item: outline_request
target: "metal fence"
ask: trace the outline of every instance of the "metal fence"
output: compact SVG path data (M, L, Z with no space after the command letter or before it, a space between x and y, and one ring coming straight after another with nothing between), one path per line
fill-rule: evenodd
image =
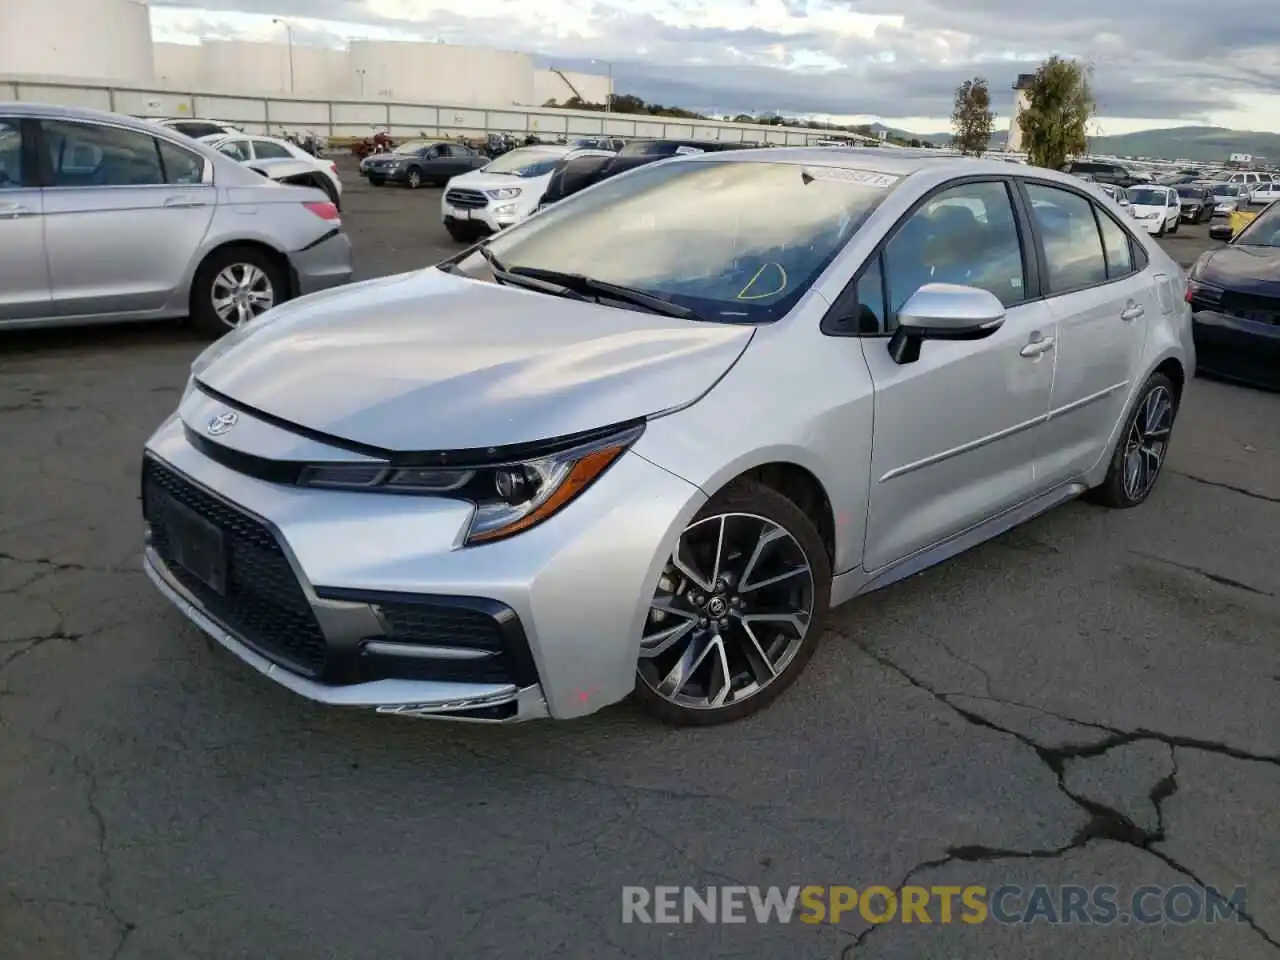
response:
M274 95L259 96L118 85L62 78L30 77L0 74L0 101L12 100L94 108L146 118L184 117L221 120L258 133L313 133L333 139L367 137L381 130L396 139L421 135L445 138L501 133L545 138L608 135L624 137L680 138L802 146L830 137L831 132L787 127L516 106L497 108L367 100L338 100Z

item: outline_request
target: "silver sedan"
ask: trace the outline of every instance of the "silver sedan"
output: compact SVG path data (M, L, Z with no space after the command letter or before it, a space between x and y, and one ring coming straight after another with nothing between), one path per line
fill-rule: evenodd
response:
M812 656L828 609L929 567L1083 493L1114 509L1141 505L1158 480L1185 384L1195 373L1190 316L1180 269L1109 200L1068 175L992 161L934 158L877 150L779 149L708 154L659 162L603 182L434 268L355 285L279 308L214 344L196 361L181 405L147 443L143 464L147 573L182 612L254 668L308 699L395 714L494 721L583 716L630 695L666 722L707 725L741 718L767 704L794 682Z
M351 247L336 207L322 190L282 186L168 127L94 110L0 102L0 330L9 328L184 318L211 335L221 334L287 300L351 281Z

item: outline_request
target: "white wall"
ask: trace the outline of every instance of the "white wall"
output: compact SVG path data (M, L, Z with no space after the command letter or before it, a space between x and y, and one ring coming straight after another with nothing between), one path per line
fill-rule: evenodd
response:
M151 83L153 78L153 56L149 8L139 0L0 0L0 70L11 73L99 78L130 83Z
M164 86L185 89L197 89L205 85L206 80L203 62L203 47L199 44L155 43L153 49L155 80Z
M541 105L552 99L562 103L574 96L574 90L587 103L604 103L610 91L610 77L571 71L558 72L547 69L535 70L533 81L533 105Z
M347 94L348 57L345 51L294 44L292 51L292 72L290 61L291 53L288 43L207 40L202 43L201 72L205 87L236 92L331 96Z
M443 44L393 41L351 41L348 67L357 80L363 70L364 96L371 99L501 107L513 104L529 104L533 96L533 61L527 54Z

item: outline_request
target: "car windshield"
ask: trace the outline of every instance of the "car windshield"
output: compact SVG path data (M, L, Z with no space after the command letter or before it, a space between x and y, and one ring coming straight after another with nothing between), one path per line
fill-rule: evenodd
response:
M1213 186L1213 192L1215 196L1224 197L1233 197L1238 195L1240 191L1239 185L1234 184L1223 183Z
M1264 211L1252 220L1233 241L1234 245L1239 245L1274 248L1280 248L1280 204L1268 204Z
M1204 195L1203 189L1197 187L1179 186L1177 189L1179 196L1184 199L1190 199L1194 200L1203 199Z
M497 158L483 168L484 172L490 174L501 174L527 178L541 176L552 172L564 159L564 154L542 150L525 148L511 151Z
M592 279L646 294L694 313L700 319L723 322L766 322L778 319L791 308L900 178L869 171L814 165L712 161L676 162L648 164L576 195L488 242L487 250L507 273Z
M1167 196L1166 191L1140 187L1135 187L1128 190L1130 202L1136 205L1163 206L1167 204Z
M415 154L424 147L431 146L426 142L419 141L402 144L394 148L391 152L400 155Z

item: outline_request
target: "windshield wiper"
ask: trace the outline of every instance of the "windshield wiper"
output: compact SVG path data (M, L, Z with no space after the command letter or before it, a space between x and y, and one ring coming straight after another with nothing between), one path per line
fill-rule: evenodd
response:
M488 249L486 245L481 245L477 247L477 251L487 263L494 272L507 272L504 264Z
M538 268L517 266L512 268L511 274L544 281L584 293L592 293L629 304L659 314L689 320L704 320L697 312L689 308L635 289L602 281L585 275Z

